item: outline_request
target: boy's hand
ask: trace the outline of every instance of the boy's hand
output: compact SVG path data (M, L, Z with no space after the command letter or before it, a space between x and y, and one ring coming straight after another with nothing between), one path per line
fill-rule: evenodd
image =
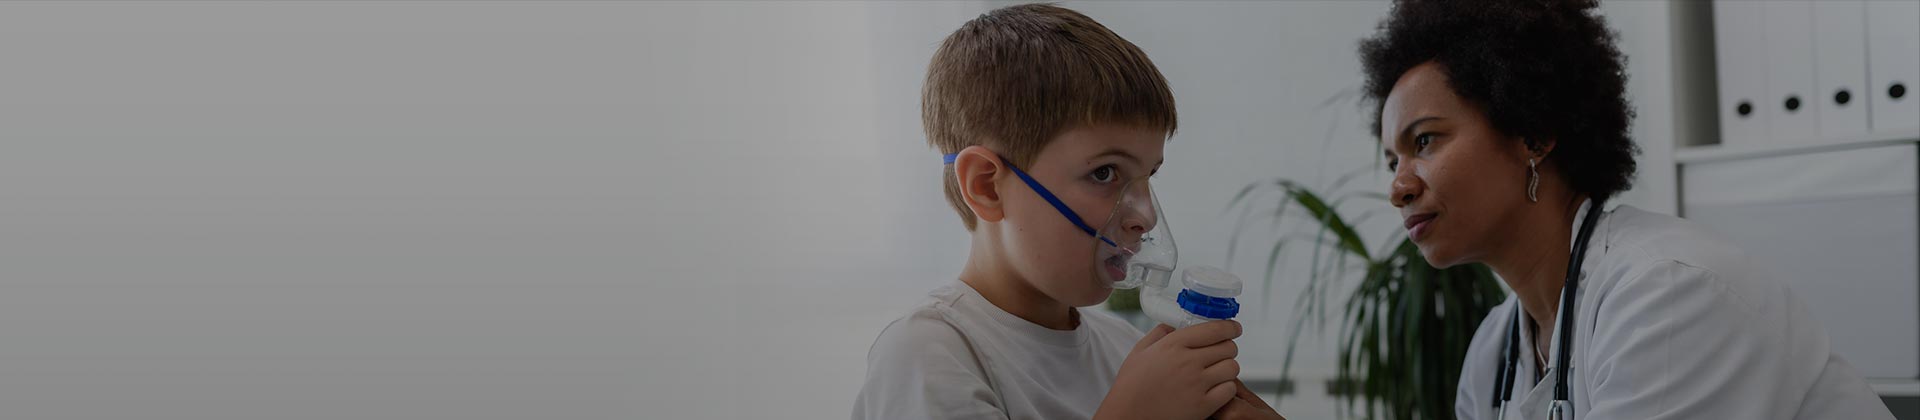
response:
M1241 325L1231 319L1204 323L1176 331L1165 325L1157 326L1138 342L1121 366L1113 386L1097 412L1095 419L1201 419L1214 412L1234 398L1238 386L1234 381L1241 367L1234 359L1237 355L1237 345L1231 340L1241 335Z
M1247 388L1244 383L1236 379L1232 381L1237 390L1235 396L1209 418L1217 420L1251 420L1255 419L1278 420L1286 420L1280 414Z

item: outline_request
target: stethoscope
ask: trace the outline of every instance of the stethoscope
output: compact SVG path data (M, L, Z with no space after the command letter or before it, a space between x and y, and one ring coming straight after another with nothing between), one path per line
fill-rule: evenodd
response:
M1586 251L1587 244L1595 228L1605 200L1603 196L1593 200L1581 223L1570 255L1559 307L1559 342L1554 355L1555 376L1554 395L1548 414L1550 420L1567 420L1572 418L1573 408L1569 391L1570 353L1573 333L1575 296L1578 290L1581 268ZM1515 305L1512 323L1509 329L1506 350L1496 381L1495 398L1492 403L1498 419L1504 419L1503 406L1510 401L1517 370L1519 331L1522 314L1519 305Z

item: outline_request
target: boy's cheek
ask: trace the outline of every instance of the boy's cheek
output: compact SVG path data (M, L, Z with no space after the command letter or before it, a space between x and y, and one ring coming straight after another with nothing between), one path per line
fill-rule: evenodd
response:
M1063 285L1079 285L1090 284L1094 277L1092 272L1094 247L1092 237L1075 229L1055 232L1048 228L1049 232L1033 231L1021 232L1020 247L1030 251L1012 254L1011 258L1024 259L1021 264L1037 272L1042 281Z
M1090 237L1081 232L1028 232L1023 240L1025 247L1032 250L1027 256L1035 259L1032 266L1046 270L1052 276L1059 276L1067 274L1067 268L1084 268L1090 263L1092 248ZM1082 236L1088 240L1080 240Z
M1017 199L1008 201L1006 222L1011 225L1009 241L1009 257L1024 260L1021 265L1043 273L1044 277L1082 284L1084 278L1092 276L1096 239L1070 222L1049 204L1041 200L1036 203L1028 203ZM1102 214L1093 219L1088 215L1081 215L1086 223L1096 226L1106 222L1106 215Z

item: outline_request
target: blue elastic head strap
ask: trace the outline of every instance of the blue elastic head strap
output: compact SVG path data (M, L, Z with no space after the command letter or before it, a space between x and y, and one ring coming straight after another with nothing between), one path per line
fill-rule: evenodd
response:
M1111 246L1119 247L1114 241L1099 235L1097 230L1090 226L1069 207L1056 196L1029 175L1002 156L996 155L1026 184L1072 223L1088 234ZM957 153L943 155L943 164L952 165L957 157Z

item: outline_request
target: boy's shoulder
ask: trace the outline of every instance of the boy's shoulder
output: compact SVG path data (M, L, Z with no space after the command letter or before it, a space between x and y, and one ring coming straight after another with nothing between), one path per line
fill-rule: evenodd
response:
M922 418L933 412L944 418L1008 417L1012 407L1031 407L1039 400L1076 399L1093 394L1093 400L1041 406L1095 407L1107 384L1141 333L1123 320L1103 311L1081 309L1082 327L1074 331L1056 331L1028 323L999 310L964 283L957 281L931 291L925 299L885 327L869 350L867 380L856 403L856 418ZM1068 415L1060 413L1027 415L1014 414L1010 417L1086 417L1091 412ZM1099 388L1098 392L1075 391L1080 386ZM1048 384L1071 383L1065 387Z
M928 383L892 383L907 378L920 378L920 382L931 381L953 385L964 383L977 384L984 390L989 379L987 362L976 338L970 337L980 326L969 323L968 316L959 313L960 299L972 290L961 286L946 285L932 291L906 314L890 322L875 340L868 351L869 387L875 386L876 378L893 386L924 387Z
M1003 348L1021 340L1013 338L1021 329L995 324L995 314L1010 318L1011 314L999 314L970 287L957 281L933 290L917 305L885 327L869 350L870 361L878 357L939 357L944 360L959 360L971 362L972 368L983 369L990 355L983 355L983 347ZM1116 315L1101 310L1084 308L1079 311L1085 331L1079 333L1090 335L1091 340L1080 342L1084 345L1115 347L1123 353L1145 334Z
M869 359L891 355L908 355L925 354L929 352L946 353L957 345L965 345L966 341L955 308L957 302L967 291L950 284L932 291L906 314L888 324L869 350Z
M954 314L955 306L962 294L950 285L935 290L906 314L888 324L869 349L867 378L855 403L854 419L911 418L959 418L1004 417L998 395L989 383L985 366L963 331L965 321Z
M955 281L932 290L915 306L904 315L892 322L883 333L899 329L906 331L915 331L928 329L939 330L952 330L957 328L956 321L964 315L956 313L961 305L960 301L969 293L973 293L972 289L959 282Z

